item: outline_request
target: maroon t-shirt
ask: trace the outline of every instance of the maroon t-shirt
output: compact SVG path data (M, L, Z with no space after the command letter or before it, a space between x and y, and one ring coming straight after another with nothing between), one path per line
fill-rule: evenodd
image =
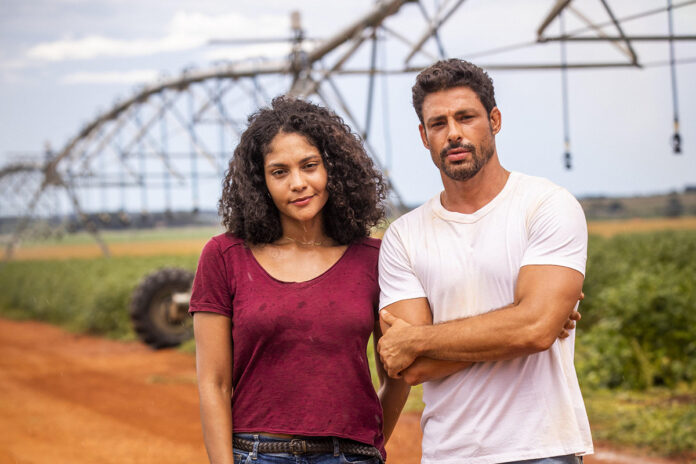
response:
M303 282L282 282L272 277L261 267L243 241L229 234L213 237L203 249L194 282L189 312L205 311L218 313L232 318L233 358L233 392L232 401L233 427L235 432L260 432L341 437L373 445L384 454L381 407L371 381L366 352L367 343L374 327L379 297L377 267L380 240L365 239L349 246L342 257L328 270L316 278Z

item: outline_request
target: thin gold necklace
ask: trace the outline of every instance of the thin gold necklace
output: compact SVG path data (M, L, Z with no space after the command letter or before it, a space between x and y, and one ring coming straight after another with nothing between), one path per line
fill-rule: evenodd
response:
M301 245L306 246L321 246L325 245L325 242L321 241L311 241L307 242L295 239L291 237L287 236L283 236L282 238L284 238Z

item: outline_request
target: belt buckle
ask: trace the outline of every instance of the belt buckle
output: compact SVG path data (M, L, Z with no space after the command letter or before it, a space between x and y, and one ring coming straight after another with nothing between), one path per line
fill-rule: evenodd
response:
M290 447L290 451L293 455L297 455L304 454L307 452L306 441L304 440L296 439L292 439L289 443Z

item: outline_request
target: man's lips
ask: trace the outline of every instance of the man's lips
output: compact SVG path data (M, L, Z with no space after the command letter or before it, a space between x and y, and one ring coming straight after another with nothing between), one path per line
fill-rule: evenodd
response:
M447 149L446 156L447 159L453 161L457 161L465 159L471 152L470 150L463 148L456 148L448 150Z

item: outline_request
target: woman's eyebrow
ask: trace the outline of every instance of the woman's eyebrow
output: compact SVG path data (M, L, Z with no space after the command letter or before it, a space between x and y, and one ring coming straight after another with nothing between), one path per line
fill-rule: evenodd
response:
M302 158L299 162L299 163L303 163L308 161L317 159L321 159L321 155L313 155L315 154ZM278 162L274 162L266 165L264 166L267 167L286 167L287 165L286 163Z

